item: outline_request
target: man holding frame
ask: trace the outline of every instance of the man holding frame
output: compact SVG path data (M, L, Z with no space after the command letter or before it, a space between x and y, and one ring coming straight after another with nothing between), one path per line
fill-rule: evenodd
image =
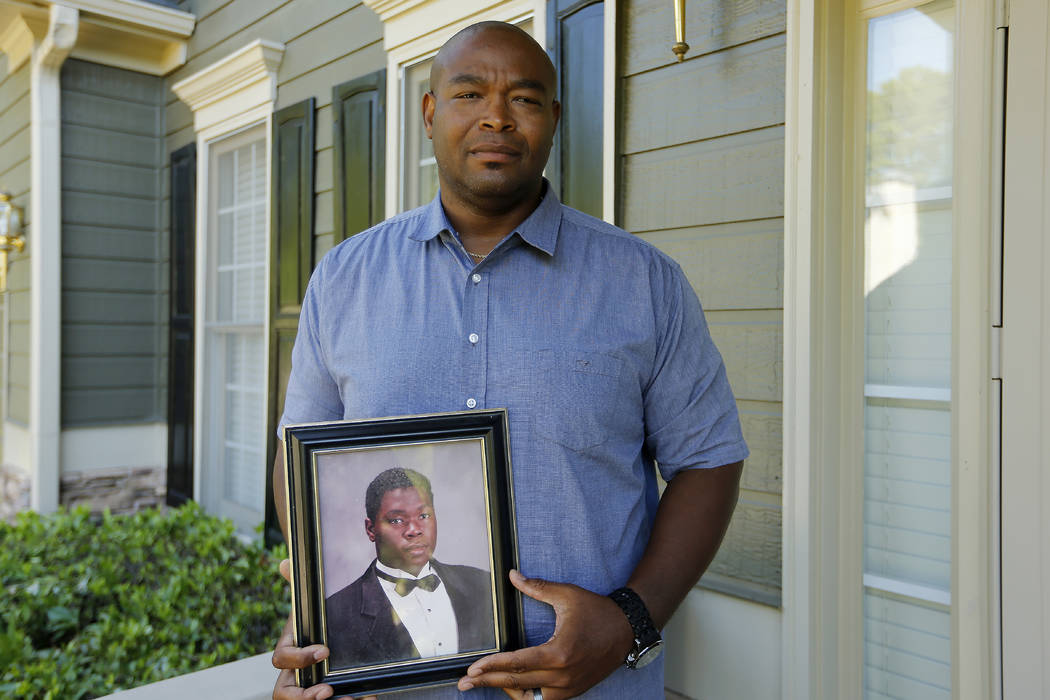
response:
M495 407L508 408L521 571L511 571L510 580L523 595L527 648L483 657L454 688L433 688L407 697L495 697L556 700L583 695L608 700L662 697L663 673L659 631L713 559L733 512L746 447L721 358L711 339L695 294L675 261L626 232L561 205L542 176L560 114L554 68L539 44L513 25L485 22L461 30L437 54L421 109L439 169L440 193L429 205L393 218L336 246L317 266L303 305L283 423ZM295 648L289 627L274 653L274 665L281 669L274 699L330 698L329 686L298 689L291 670L315 663L329 652L323 647ZM654 462L669 485L659 496ZM279 456L273 483L285 483ZM284 513L284 493L277 491L278 513Z

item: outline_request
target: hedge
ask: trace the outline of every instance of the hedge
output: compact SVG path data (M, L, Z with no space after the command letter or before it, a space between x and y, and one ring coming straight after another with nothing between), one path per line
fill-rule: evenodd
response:
M209 667L272 649L289 611L288 589L278 572L278 562L286 556L283 547L272 552L237 537L232 523L205 514L194 503L176 509L143 511L132 515L91 515L85 508L43 516L33 513L21 513L14 524L0 523L0 581L3 598L0 622L0 697L83 700Z

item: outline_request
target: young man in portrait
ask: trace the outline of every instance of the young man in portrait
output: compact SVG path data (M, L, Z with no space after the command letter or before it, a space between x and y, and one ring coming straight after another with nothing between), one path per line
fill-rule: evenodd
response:
M431 481L415 470L397 467L384 470L371 481L366 491L364 531L375 547L376 557L357 580L328 597L325 604L331 667L337 669L453 654L462 651L494 648L495 643L490 572L469 566L444 564L433 558L438 531Z

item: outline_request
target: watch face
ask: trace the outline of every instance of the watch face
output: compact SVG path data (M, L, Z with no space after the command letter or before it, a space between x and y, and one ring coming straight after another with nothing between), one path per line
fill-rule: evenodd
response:
M659 657L662 651L663 642L660 640L639 651L632 668L639 669L644 667Z

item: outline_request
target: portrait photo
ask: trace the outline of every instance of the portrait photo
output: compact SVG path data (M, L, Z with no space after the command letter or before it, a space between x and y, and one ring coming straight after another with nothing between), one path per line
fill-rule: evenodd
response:
M298 673L303 688L321 681L350 694L383 692L455 681L477 658L523 646L520 594L509 584L508 573L518 563L505 409L489 410L287 426L285 433L295 634L300 644L322 643L329 648L329 657Z
M433 443L348 449L316 453L322 569L324 573L325 621L331 668L339 669L495 649L491 540L486 511L482 440L474 438Z

